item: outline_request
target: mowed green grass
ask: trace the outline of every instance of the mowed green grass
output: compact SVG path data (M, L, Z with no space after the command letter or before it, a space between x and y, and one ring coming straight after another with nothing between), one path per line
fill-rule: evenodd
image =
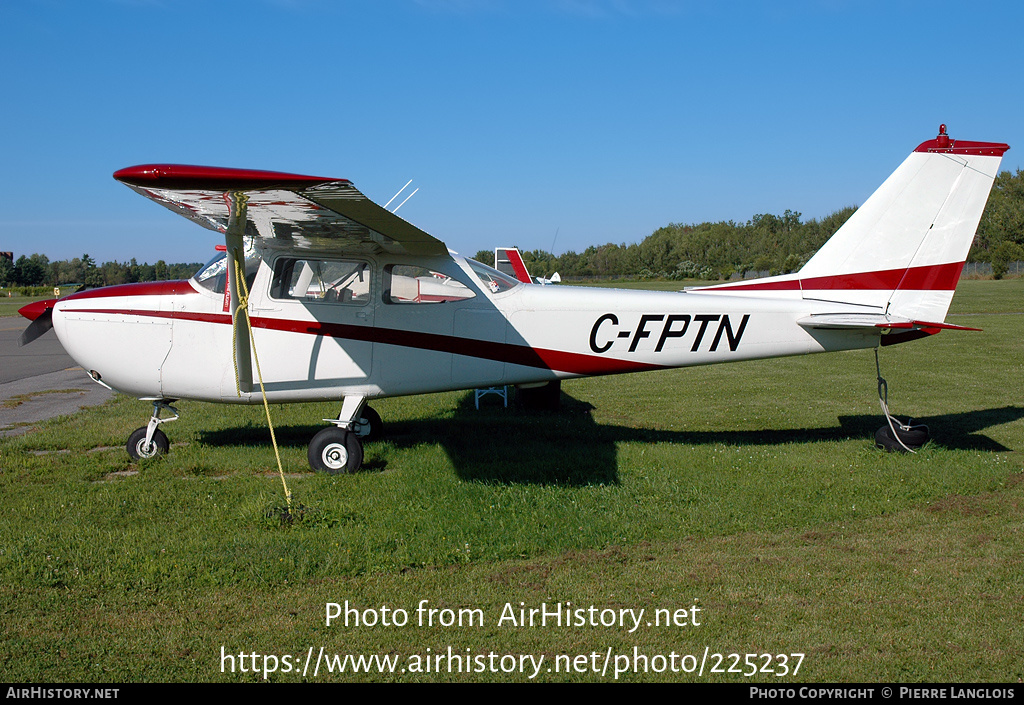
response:
M24 306L35 301L45 300L53 297L30 297L18 295L9 297L5 294L0 297L0 318L5 317L17 317L19 309Z
M565 382L560 413L527 413L491 403L477 412L467 392L378 401L387 437L366 447L366 470L354 476L315 476L306 465L306 444L337 404L272 406L287 480L301 509L291 525L280 523L283 494L261 410L181 402L182 419L164 427L173 443L170 456L139 464L129 462L122 443L149 415L146 405L128 397L45 425L21 438L0 440L0 606L0 670L9 681L234 681L263 679L261 674L221 672L221 651L300 656L312 653L390 654L402 660L431 653L546 656L538 681L612 680L612 672L547 672L557 655L604 655L741 654L782 654L805 653L797 675L652 672L662 662L635 662L618 680L839 681L1017 681L1023 677L1020 610L1024 596L1022 335L1024 280L962 282L951 311L953 323L984 328L984 333L949 332L880 352L893 412L927 422L935 440L915 455L884 454L871 445L880 417L871 350ZM655 611L700 608L699 626L521 627L497 623L506 603L532 608L568 601L574 606ZM325 625L325 603L347 601L361 609L405 609L411 617L407 627ZM527 680L527 673L324 674L316 680ZM415 609L422 599L431 607L480 610L484 625L418 626ZM275 673L270 680L301 680L301 673Z

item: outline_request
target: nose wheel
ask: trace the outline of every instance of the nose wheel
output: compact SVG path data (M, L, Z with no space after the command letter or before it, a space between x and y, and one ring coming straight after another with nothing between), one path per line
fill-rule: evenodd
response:
M159 430L154 431L151 439L147 442L147 427L140 427L130 435L126 445L127 452L133 460L146 459L166 454L169 449L169 440L165 433Z
M129 436L126 447L129 456L134 460L146 459L166 454L169 450L169 441L167 435L157 428L160 424L178 419L179 415L176 409L168 403L175 400L155 400L153 404L154 409L148 425L137 429ZM167 418L160 418L160 412L165 409L174 415Z

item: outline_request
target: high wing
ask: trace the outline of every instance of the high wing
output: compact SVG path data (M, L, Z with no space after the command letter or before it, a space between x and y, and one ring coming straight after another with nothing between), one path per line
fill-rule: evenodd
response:
M269 245L287 249L313 249L371 253L378 252L427 256L448 254L444 243L368 199L347 180L263 171L182 165L152 164L129 167L115 172L114 177L137 192L210 230L226 234L230 217L230 194L244 193L247 198L247 219L243 234L263 238Z

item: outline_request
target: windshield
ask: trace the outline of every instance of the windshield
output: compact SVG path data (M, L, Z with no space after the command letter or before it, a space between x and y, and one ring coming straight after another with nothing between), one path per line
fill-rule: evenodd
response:
M492 293L501 293L512 289L520 284L521 282L477 261L470 259L466 259L466 263L481 281L486 289Z
M226 284L226 276L228 263L226 250L218 250L215 256L195 274L194 278L199 285L215 293L224 293ZM251 288L260 264L261 257L251 243L246 244L246 258L245 263L247 288Z

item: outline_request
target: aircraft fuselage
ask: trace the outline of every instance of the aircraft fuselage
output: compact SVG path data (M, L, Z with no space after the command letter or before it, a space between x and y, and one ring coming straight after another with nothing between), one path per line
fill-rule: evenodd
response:
M255 345L252 370L258 361L270 402L304 402L356 395L371 398L510 384L528 384L564 378L652 370L876 346L878 332L807 330L796 321L819 311L862 311L857 307L803 299L559 286L520 285L495 294L459 257L415 258L364 256L354 258L366 273L362 290L345 302L314 298L289 298L280 285L281 255L266 251L251 286L248 304ZM248 335L243 325L236 330L227 297L220 291L202 287L194 280L132 284L81 292L61 299L54 307L53 325L64 347L76 361L114 389L142 398L251 403L260 401L259 386L236 388L233 335ZM422 292L442 292L399 302L394 296L400 277L389 279L386 273L413 263L460 287L454 296L421 281Z

